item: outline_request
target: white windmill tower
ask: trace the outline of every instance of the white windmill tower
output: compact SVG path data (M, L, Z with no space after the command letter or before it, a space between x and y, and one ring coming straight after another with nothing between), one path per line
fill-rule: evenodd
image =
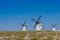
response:
M52 23L52 31L57 31L56 28L56 23L54 26Z
M34 28L36 29L34 30L40 31L38 30L43 30L43 26L41 21L39 21L41 17L40 15L37 20L34 20L32 17L32 19L35 23Z
M18 24L22 25L21 29L22 31L26 31L27 29L26 20L23 24L21 23Z

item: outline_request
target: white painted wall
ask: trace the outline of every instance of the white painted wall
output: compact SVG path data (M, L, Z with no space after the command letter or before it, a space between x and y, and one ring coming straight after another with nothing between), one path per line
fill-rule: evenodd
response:
M27 27L26 29L26 26L23 26L22 29L22 31L26 31Z
M38 31L43 29L41 22L39 25L39 22L36 26L36 30L38 30Z
M56 31L56 28L54 27L51 29L54 31Z

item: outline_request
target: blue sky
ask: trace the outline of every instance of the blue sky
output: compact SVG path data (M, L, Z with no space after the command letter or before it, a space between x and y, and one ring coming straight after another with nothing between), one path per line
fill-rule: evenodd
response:
M26 19L27 23L26 24L28 25L28 29L31 30L33 28L34 24L34 22L30 19L32 18L37 19L37 17L41 15L42 16L41 20L43 23L43 25L46 30L51 28L51 24L57 24L56 27L58 29L60 29L60 1L58 0L0 0L0 30L20 30L21 29L21 25L19 25L19 22L22 22L23 23Z

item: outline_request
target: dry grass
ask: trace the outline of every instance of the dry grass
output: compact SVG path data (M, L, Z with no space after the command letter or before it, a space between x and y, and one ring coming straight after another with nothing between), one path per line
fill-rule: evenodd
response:
M32 39L37 38L39 40L53 40L54 38L55 35L56 37L57 31L44 31L40 30L42 31L28 31L28 32L30 36L28 36ZM0 37L5 36L11 36L12 33L14 36L18 36L20 38L14 38L17 40L24 40L24 39L27 35L27 31L5 31L3 32L4 31L0 32ZM60 32L58 32L58 37L59 37L58 39L60 40L59 38L60 38ZM5 40L9 40L8 39L10 40L11 39L9 38Z

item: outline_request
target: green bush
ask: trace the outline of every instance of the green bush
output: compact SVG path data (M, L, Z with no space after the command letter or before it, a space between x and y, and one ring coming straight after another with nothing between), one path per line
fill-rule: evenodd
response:
M30 39L33 40L38 40L38 38L33 38L35 39Z

